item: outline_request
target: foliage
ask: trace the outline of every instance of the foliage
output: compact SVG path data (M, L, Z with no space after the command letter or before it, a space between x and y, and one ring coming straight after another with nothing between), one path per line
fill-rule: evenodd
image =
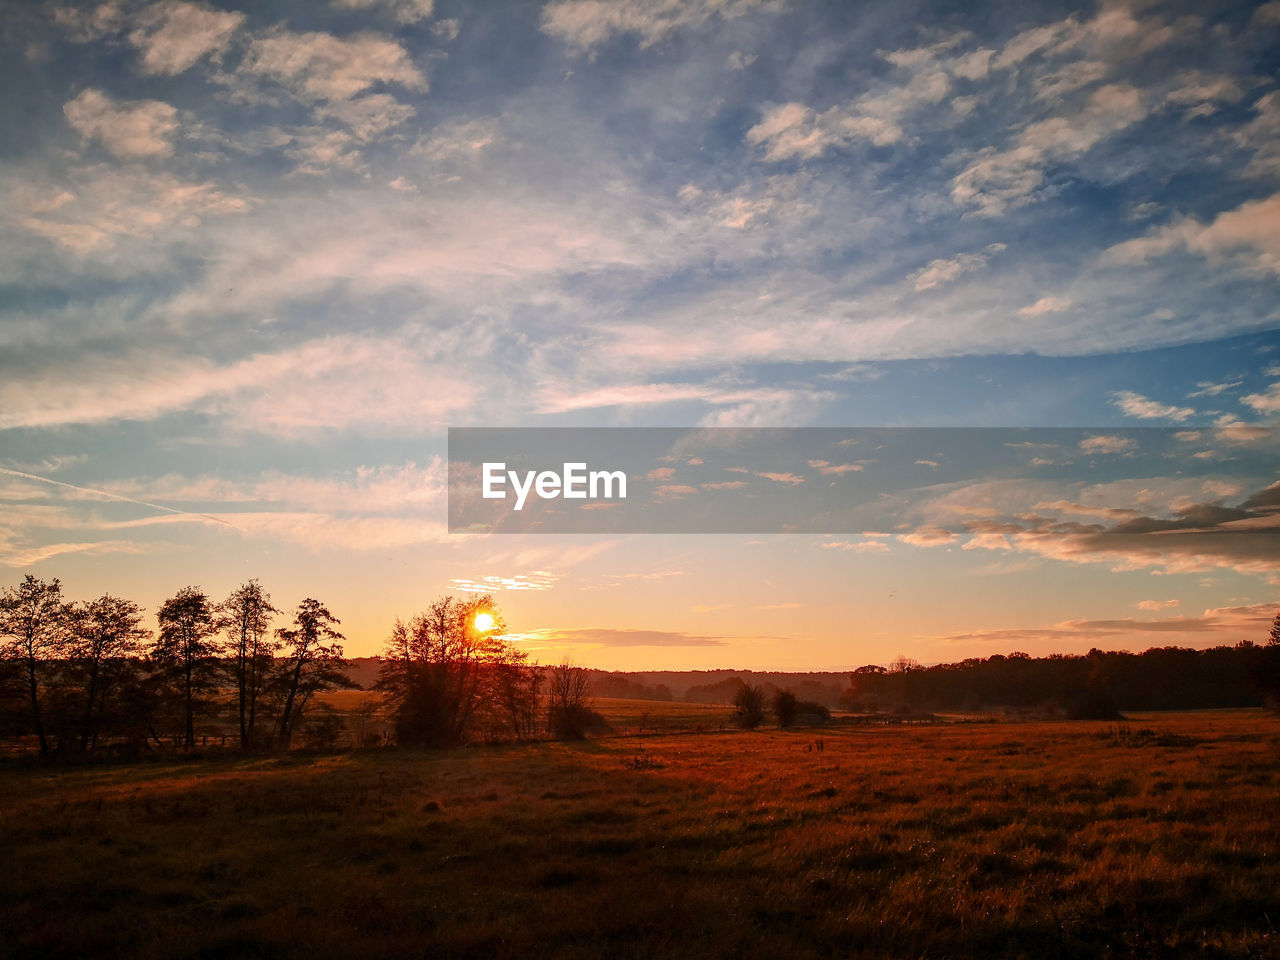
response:
M62 601L60 580L44 581L28 574L18 587L6 589L0 600L0 637L4 642L0 650L5 660L16 664L31 724L37 735L41 754L50 753L50 739L45 723L45 706L47 678L65 652L67 610Z
M772 698L771 708L778 726L784 728L792 726L796 719L798 704L795 694L788 690L778 690Z
M515 737L530 733L538 683L529 673L526 653L513 647L502 635L505 628L490 596L485 595L461 600L446 596L434 602L427 611L406 622L397 620L389 640L378 685L395 714L397 742L407 745L445 746L466 742L481 725L491 730L504 720ZM483 612L494 618L488 630L477 630L475 620Z
M755 729L763 723L765 716L765 693L762 687L756 685L744 683L736 695L733 702L735 708L734 721L742 729Z
M276 744L287 750L308 704L317 692L355 686L344 673L343 648L340 641L346 638L333 627L340 622L322 603L308 597L301 602L296 610L292 627L277 629L277 637L284 656L275 684L280 706L276 724Z
M225 632L227 649L230 655L230 670L235 689L234 706L242 749L249 750L256 745L259 700L266 690L272 674L274 653L279 649L279 642L271 638L270 630L273 615L281 612L272 605L270 597L256 580L249 580L234 591L218 607L221 629Z
M207 710L210 705L202 697L217 688L217 646L213 638L219 626L207 595L197 587L187 586L163 603L158 613L159 635L150 652L151 661L176 693L183 719L183 745L190 750L195 746L194 718L197 712Z

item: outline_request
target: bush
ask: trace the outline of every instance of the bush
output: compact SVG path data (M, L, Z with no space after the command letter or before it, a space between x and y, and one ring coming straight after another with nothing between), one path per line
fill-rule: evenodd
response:
M758 686L744 683L734 698L734 721L741 729L755 729L765 720L765 695L763 689Z

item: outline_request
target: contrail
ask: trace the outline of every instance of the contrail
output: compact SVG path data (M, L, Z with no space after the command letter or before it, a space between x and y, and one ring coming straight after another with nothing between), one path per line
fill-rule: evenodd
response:
M110 499L134 504L177 515L207 520L241 530L235 524L212 515L190 512L105 491L81 486L0 466L0 473L83 492Z

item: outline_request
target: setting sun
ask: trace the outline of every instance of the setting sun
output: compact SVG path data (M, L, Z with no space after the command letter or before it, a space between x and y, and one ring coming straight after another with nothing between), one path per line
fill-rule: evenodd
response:
M494 627L494 619L491 614L482 612L475 617L474 624L477 631L482 632L486 632Z

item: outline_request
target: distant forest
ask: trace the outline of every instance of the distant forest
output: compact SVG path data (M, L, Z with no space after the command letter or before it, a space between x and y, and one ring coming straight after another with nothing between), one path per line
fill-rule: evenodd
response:
M1086 654L1033 657L1020 652L928 666L901 657L890 666L866 665L847 674L734 671L633 673L588 672L593 694L600 696L731 704L744 684L760 685L769 696L776 690L788 690L804 700L853 713L904 712L960 712L1002 709L1073 718L1112 717L1119 711L1170 710L1234 707L1280 706L1280 619L1278 615L1269 635L1252 642L1201 650L1173 647L1152 648L1142 653L1092 650Z

